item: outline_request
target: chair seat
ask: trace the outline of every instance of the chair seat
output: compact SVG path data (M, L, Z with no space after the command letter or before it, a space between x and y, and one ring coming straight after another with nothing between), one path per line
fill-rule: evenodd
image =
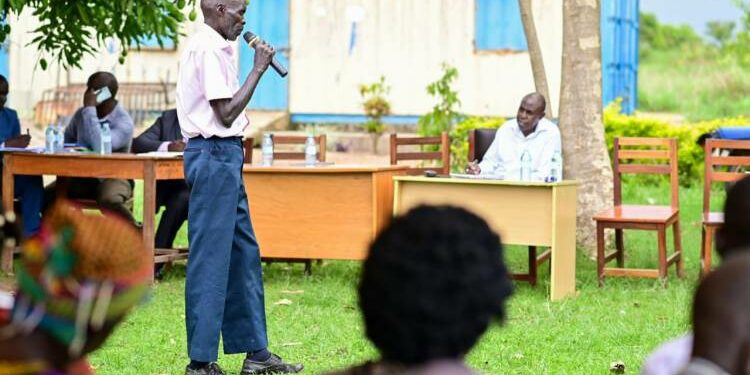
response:
M706 214L703 214L702 221L704 225L715 226L719 226L723 224L724 222L724 216L723 212L710 212Z
M621 205L608 209L597 214L593 217L595 221L618 222L665 223L673 220L678 215L679 210L670 206L636 205Z

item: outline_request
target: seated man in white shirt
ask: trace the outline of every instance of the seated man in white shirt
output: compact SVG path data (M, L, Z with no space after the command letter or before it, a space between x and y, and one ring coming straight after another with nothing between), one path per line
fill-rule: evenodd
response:
M531 166L530 181L544 181L550 170L550 162L555 152L561 152L561 142L560 133L556 125L545 118L546 100L540 93L532 93L525 96L520 105L516 118L508 121L499 128L493 141L483 158L481 162L471 161L466 169L466 173L477 174L495 175L508 180L521 180L521 158L524 151L528 152L531 159Z

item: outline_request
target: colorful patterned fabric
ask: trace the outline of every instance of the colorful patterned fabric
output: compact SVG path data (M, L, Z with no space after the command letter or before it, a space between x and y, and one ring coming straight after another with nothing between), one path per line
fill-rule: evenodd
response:
M18 290L11 318L11 327L28 332L38 328L46 332L69 348L70 355L74 358L80 355L86 343L87 334L101 329L105 323L119 320L133 307L143 300L149 288L151 265L139 233L128 223L119 218L85 214L64 199L60 201L45 214L40 232L22 244L22 263L17 267Z

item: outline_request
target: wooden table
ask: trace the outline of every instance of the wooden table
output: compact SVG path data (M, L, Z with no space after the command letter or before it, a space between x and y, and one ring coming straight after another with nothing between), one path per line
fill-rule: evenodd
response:
M577 181L564 181L557 183L544 183L448 178L408 177L394 177L394 212L403 213L420 204L446 204L463 207L476 213L485 219L493 229L499 233L504 244L547 246L551 247L551 271L550 294L551 300L558 300L575 294L575 273L576 251L575 243L576 227L576 197Z
M86 153L73 153L41 154L26 152L4 152L3 157L4 165L2 179L3 188L2 197L3 208L13 207L14 185L13 175L52 175L68 177L135 179L143 179L143 241L155 262L165 262L185 255L178 255L174 250L160 249L160 256L154 257L154 248L156 200L156 180L183 179L183 162L181 158L130 154L122 154L102 155ZM3 249L1 264L3 272L12 272L13 250Z
M243 177L249 201L251 217L262 256L266 258L363 260L366 256L368 245L380 230L393 218L393 176L405 174L407 167L399 166L332 165L315 167L293 166L278 166L266 167L246 165L243 169Z

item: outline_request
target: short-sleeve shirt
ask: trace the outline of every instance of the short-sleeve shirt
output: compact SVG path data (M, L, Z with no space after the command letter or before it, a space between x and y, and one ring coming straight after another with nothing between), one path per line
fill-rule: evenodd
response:
M229 128L225 127L214 112L210 104L211 100L232 98L240 87L233 46L210 26L202 23L197 33L193 36L181 57L176 92L176 103L178 117L183 137L190 138L201 136L205 138L216 136L223 138L227 137L242 136L248 124L247 119L243 113L236 119Z
M0 143L4 143L7 139L19 136L21 132L20 123L16 111L9 108L5 107L0 110Z

